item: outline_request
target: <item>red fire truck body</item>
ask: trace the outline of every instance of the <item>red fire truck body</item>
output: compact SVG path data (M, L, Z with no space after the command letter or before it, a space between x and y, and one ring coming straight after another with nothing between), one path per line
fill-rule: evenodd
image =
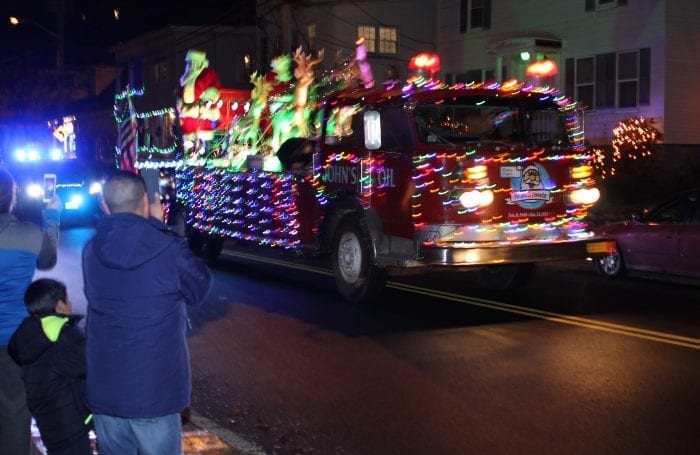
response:
M235 239L330 257L340 294L349 301L371 300L381 289L387 276L441 270L477 270L483 285L504 290L524 282L532 265L544 261L583 259L614 250L614 242L593 237L586 229L585 214L598 198L590 151L584 146L581 125L575 106L555 92L522 85L483 87L413 82L369 89L346 89L326 97L319 107L319 134L309 138L295 138L282 145L276 155L285 167L280 171L265 171L261 164L249 160L249 166L235 170L222 164L192 160L177 171L177 193L194 246L203 246L212 256L220 253L224 239Z

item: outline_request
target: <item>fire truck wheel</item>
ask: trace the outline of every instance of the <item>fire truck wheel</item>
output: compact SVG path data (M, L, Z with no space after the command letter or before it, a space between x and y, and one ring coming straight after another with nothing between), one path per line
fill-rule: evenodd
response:
M214 259L218 257L223 249L223 245L224 241L222 237L207 236L201 252L202 257L209 259Z
M197 255L209 259L214 259L219 256L223 248L224 241L222 238L209 235L188 227L186 230L186 236L190 249Z
M333 271L338 289L343 298L351 302L362 303L371 301L380 294L386 281L386 272L372 263L372 245L370 236L358 217L351 215L345 217L341 222L336 232L333 245L332 258Z
M609 278L613 278L621 276L625 274L626 268L624 260L619 251L615 253L595 258L595 263L597 271L603 276Z
M206 239L205 234L202 233L190 227L186 227L186 236L190 249L197 255L201 255L202 250L204 246Z
M484 267L478 271L478 280L482 287L492 290L504 291L517 289L523 286L529 281L533 268L533 264L509 264L507 265L497 265Z

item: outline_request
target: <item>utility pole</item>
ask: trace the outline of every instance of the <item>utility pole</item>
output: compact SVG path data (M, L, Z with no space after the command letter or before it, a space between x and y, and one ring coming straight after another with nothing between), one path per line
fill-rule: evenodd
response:
M60 0L59 2L57 15L58 15L57 51L57 64L59 76L59 114L62 121L65 112L65 68L64 45L64 41L65 35L64 31L65 19L65 0Z
M18 26L25 23L30 24L38 28L52 37L56 40L56 63L58 98L58 113L62 119L65 112L65 72L64 49L64 21L65 5L64 1L59 1L59 8L57 12L58 16L58 32L55 32L32 19L28 18L21 18L13 16L8 17L10 24L14 26Z

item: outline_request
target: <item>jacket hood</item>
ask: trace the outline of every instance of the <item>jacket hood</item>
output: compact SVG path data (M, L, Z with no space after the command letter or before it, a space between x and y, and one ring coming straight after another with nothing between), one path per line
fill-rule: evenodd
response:
M91 242L91 246L98 260L108 267L121 270L129 270L137 268L160 254L175 240L174 236L162 235L169 232L163 223L154 218L146 219L138 215L129 213L119 213L102 218L97 226L96 233Z
M38 360L55 342L64 324L76 325L82 316L72 315L70 316L54 314L43 316L31 316L24 319L9 341L8 346L8 353L19 366L31 364ZM60 321L54 321L48 335L47 328L42 325L42 321L48 318L54 318ZM50 339L49 334L54 340Z

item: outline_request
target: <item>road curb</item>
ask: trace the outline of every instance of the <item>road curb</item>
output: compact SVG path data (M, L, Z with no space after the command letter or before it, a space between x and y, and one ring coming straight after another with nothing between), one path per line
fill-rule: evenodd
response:
M263 448L256 444L231 431L200 415L194 411L190 411L189 422L196 427L213 434L229 445L240 455L267 455Z

